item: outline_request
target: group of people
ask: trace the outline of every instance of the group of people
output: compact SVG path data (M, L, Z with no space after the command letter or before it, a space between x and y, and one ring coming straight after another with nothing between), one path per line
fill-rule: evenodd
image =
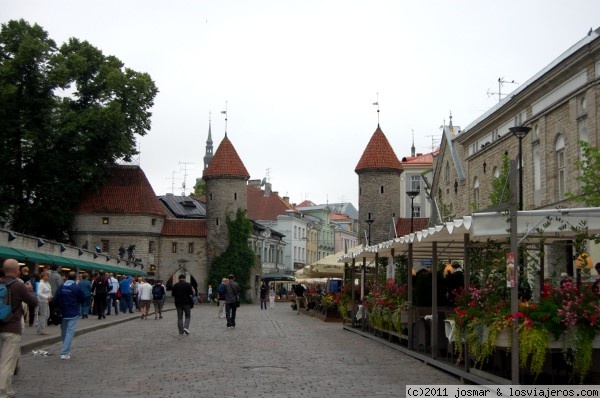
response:
M260 288L260 301L261 309L267 310L267 302L266 304L267 296L269 299L269 308L275 308L275 298L276 294L274 284L267 285L267 281L263 281Z

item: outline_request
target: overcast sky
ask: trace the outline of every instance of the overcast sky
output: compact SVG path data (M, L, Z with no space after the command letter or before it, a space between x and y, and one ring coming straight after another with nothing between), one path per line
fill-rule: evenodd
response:
M298 203L306 199L319 203L348 201L358 207L358 178L354 169L378 124L377 107L372 104L379 101L381 127L399 158L409 155L413 133L417 152L429 152L440 142L440 127L452 111L454 125L465 127L498 101L498 79L523 83L600 24L600 7L597 0L407 1L325 1L274 1L78 0L0 0L1 23L20 18L41 25L59 45L72 36L89 42L107 55L115 55L133 70L149 73L160 90L155 100L151 131L139 141L141 153L139 162L158 196L170 192L181 194L186 171L187 193L202 172L210 111L215 152L225 133L224 109L227 101L228 117L227 134L253 179L269 178L274 190ZM505 95L519 86L507 82L500 91Z

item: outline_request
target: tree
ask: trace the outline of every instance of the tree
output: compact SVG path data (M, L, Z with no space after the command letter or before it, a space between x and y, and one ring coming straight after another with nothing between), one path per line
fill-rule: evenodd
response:
M571 200L583 202L587 206L592 207L596 207L600 206L600 152L599 148L591 146L586 141L580 141L579 144L581 148L581 159L574 162L581 171L581 173L576 179L581 182L580 195L575 195L570 192L566 194L567 198Z
M5 169L0 175L0 215L14 230L59 241L66 240L72 209L84 191L96 189L105 180L107 167L119 160L130 161L136 153L136 135L144 136L150 128L151 107L158 90L149 75L126 68L120 60L113 56L107 56L87 42L72 38L58 48L41 27L19 20L2 24L0 32L0 138L4 144L0 149L0 159Z
M227 215L226 221L229 233L229 244L225 252L215 258L208 275L208 283L217 286L221 283L222 278L232 274L235 276L235 280L240 284L242 294L250 288L250 277L251 270L255 263L256 258L254 253L248 245L248 240L251 236L252 224L242 209L237 209L236 218L234 221Z

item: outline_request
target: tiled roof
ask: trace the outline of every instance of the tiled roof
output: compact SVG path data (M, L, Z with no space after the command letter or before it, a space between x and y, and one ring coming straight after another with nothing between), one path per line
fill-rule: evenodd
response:
M276 220L278 215L283 215L287 214L286 210L292 210L293 208L290 204L286 202L275 193L265 196L264 191L258 187L248 186L247 189L247 200L248 218L252 220Z
M335 213L331 213L330 215L330 219L332 222L337 221L352 221L352 220L348 215L344 214Z
M296 205L296 207L313 207L317 205L313 202L309 200L305 200L299 204Z
M166 213L144 173L139 166L123 165L111 166L110 175L106 182L97 191L85 193L78 205L72 210L76 213L95 213L118 214L146 214L166 217Z
M175 236L198 237L206 237L207 235L206 220L188 219L166 219L161 232L161 236Z
M396 232L398 237L410 234L411 226L411 218L399 218L396 223ZM413 231L419 231L428 227L429 223L429 218L413 218Z
M422 154L416 154L418 155L413 157L411 156L407 156L402 158L402 164L405 165L417 166L426 165L432 165L434 157L439 153L439 147L433 152Z
M355 169L356 174L364 171L383 170L401 171L402 167L400 162L379 125L370 140L362 156Z
M203 177L204 179L217 178L242 178L249 179L250 175L244 165L228 137L225 136L216 151L208 167L204 172Z

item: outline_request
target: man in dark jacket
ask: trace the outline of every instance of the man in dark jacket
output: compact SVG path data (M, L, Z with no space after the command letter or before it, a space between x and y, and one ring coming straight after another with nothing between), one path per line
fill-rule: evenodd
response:
M184 334L189 335L189 328L191 316L191 308L193 304L192 296L193 294L193 290L190 283L186 282L185 278L186 278L185 274L179 274L179 281L173 285L172 294L173 295L177 313L177 324L180 336ZM182 318L185 314L185 320Z
M85 295L76 283L77 273L74 271L70 271L66 282L60 286L54 299L58 304L60 308L62 316L61 329L62 346L60 352L60 359L65 360L70 359L70 353L72 341L75 333L76 327L78 321L80 305L85 302Z
M239 297L240 287L238 283L234 281L234 275L229 275L228 281L225 285L225 296L226 310L227 328L235 328L236 322L237 302L239 301Z
M12 314L8 322L0 324L0 396L7 396L11 397L15 395L12 385L12 377L20 355L22 333L23 303L34 307L38 305L38 301L32 290L31 285L27 286L18 279L19 275L19 263L14 259L6 259L3 264L3 269L5 277L2 280L7 286L11 298Z

